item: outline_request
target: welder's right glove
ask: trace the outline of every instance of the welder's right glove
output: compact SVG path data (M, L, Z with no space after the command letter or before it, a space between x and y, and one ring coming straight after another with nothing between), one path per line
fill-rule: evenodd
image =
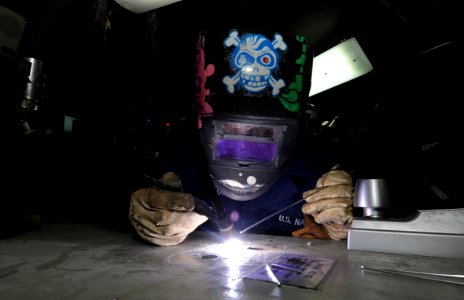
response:
M152 188L143 188L134 192L131 197L129 213L129 218L132 225L139 236L143 239L151 243L161 246L169 246L178 244L185 240L187 236L208 219L208 218L193 211L195 207L195 201L192 195L187 193L182 193L182 184L176 173L169 172L164 174L159 181L159 185Z
M323 238L327 237L338 240L347 238L349 228L351 225L353 217L352 209L353 203L353 193L352 178L347 172L340 169L338 164L318 179L316 187L303 193L306 203L301 207L305 217L305 227L292 233L294 236L316 238ZM322 228L326 235L321 231Z

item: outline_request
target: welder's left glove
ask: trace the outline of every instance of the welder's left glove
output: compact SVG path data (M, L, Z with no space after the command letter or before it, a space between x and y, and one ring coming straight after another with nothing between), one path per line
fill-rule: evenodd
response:
M293 236L313 238L329 238L338 240L347 238L349 228L351 225L353 217L353 192L352 179L348 172L341 170L337 164L331 170L320 177L317 182L316 187L303 193L303 196L307 203L302 206L302 212L304 213L305 227L299 230L292 232ZM321 229L327 234L321 233Z
M161 246L169 246L179 244L202 223L206 222L208 218L193 211L195 207L195 201L192 195L187 193L182 192L182 185L180 180L176 174L172 172L167 172L159 181L161 185L151 188L143 188L136 191L132 194L130 203L129 216L132 225L140 237L149 242Z

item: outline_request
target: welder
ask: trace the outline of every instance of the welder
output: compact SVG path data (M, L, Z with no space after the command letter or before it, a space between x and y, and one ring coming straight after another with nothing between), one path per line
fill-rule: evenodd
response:
M180 244L192 232L209 219L223 232L239 231L259 222L250 232L264 234L291 235L296 237L346 239L353 215L352 210L352 179L349 173L341 169L333 150L312 144L300 128L308 123L308 98L311 81L313 49L309 39L304 36L272 31L241 28L238 22L236 27L207 30L200 32L196 51L195 103L196 123L202 155L193 159L201 161L207 166L207 172L189 171L190 176L183 178L169 170L157 180L155 186L142 188L132 193L129 216L132 225L140 238L157 245L166 246ZM196 181L202 176L207 178L211 185L206 184L204 188L210 191L207 201L212 207L215 214L205 213L197 208L202 201L190 192L182 189L182 181ZM180 155L175 159L173 169L182 169L182 161L188 169L183 153L198 145L188 145L186 141ZM276 212L281 212L264 222L260 221Z
M153 180L154 185L136 190L130 198L129 219L132 226L141 238L155 245L166 246L180 244L192 232L210 220L214 228L222 232L240 231L277 212L278 214L254 227L250 232L261 234L292 235L296 237L339 239L345 239L352 219L352 180L350 174L340 168L335 149L328 149L322 145L314 144L303 127L307 126L310 108L308 100L311 83L313 49L308 37L275 30L267 30L265 23L250 29L237 22L236 26L199 32L196 55L195 102L195 132L198 138L190 145L186 139L179 152L200 154L193 159L204 167L183 172L182 168L189 169L192 157L188 155L179 155L160 177ZM175 1L116 1L124 8L138 14L149 12L156 8ZM39 98L27 92L21 105L25 112L21 125L26 134L30 134L34 119L30 117L29 111L34 111ZM208 196L203 199L193 192L182 188L187 181L199 182ZM36 92L39 85L28 84L26 91ZM60 9L71 1L53 1ZM104 14L101 23L104 32L109 25ZM198 146L202 151L191 150ZM95 1L101 5L107 1ZM179 176L182 172L191 176Z

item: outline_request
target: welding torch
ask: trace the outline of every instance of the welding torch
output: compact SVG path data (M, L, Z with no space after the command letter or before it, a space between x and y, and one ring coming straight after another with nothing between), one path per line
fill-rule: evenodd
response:
M226 240L237 237L237 233L233 223L230 219L229 215L222 209L222 205L213 201L211 202L214 204L213 207L209 206L205 201L194 196L195 204L194 211L199 214L203 215L209 218L213 222L217 225L219 231L222 237Z
M208 171L206 176L210 179L206 181L207 187L209 191L209 199L212 206L211 208L205 201L195 197L195 207L194 211L198 213L206 216L217 225L219 231L223 239L226 240L233 239L239 237L233 223L230 219L229 215L223 207L222 202L218 195L218 192L214 184L213 179Z
M192 195L194 199L195 205L194 212L206 216L211 221L216 224L221 235L224 240L226 240L237 237L237 233L234 226L233 222L230 220L229 216L223 208L222 203L215 193L212 193L211 202L214 206L210 206L206 201ZM165 185L157 179L150 176L144 173L144 177L149 178L154 184L154 186L165 190L170 191L177 192L177 190Z

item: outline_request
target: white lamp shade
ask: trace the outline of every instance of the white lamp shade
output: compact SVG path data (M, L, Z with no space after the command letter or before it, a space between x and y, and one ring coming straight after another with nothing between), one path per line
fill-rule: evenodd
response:
M116 2L126 9L135 13L143 13L164 6L177 2L182 1L180 0L115 0Z
M0 5L0 53L2 53L4 49L9 49L12 53L16 52L21 36L25 26L25 20L23 17L7 8Z
M313 61L312 82L309 96L312 96L351 80L363 75L369 72L373 69L372 65L355 38L353 37L316 56Z

